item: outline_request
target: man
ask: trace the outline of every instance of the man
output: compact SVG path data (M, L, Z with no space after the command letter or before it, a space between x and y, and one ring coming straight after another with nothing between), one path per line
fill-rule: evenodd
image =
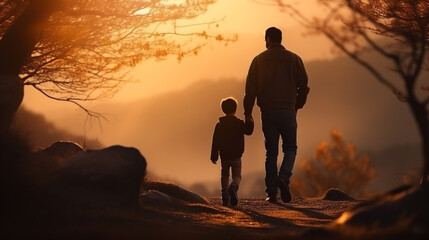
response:
M247 120L252 121L252 111L256 99L261 112L262 129L264 134L265 141L266 155L265 168L266 174L265 179L267 196L267 201L275 203L277 200L277 193L279 187L283 202L291 202L291 196L289 188L289 184L294 164L297 151L297 127L296 116L297 110L303 107L306 101L309 90L308 85L308 79L304 65L300 57L292 52L287 50L281 45L282 35L282 31L274 27L269 27L265 33L266 50L254 58L250 66L246 81L244 101L244 114ZM282 141L283 158L279 172L277 168L278 145L280 136Z

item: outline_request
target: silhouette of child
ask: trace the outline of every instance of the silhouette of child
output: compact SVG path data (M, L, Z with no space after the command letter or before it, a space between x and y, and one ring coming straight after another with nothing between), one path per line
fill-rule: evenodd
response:
M222 204L227 206L230 200L231 206L236 206L238 203L238 197L237 193L241 179L241 169L242 167L241 158L244 151L244 134L249 135L253 134L254 124L253 120L246 121L246 122L236 117L235 115L237 107L237 100L232 97L221 100L221 108L225 115L219 118L219 122L216 124L213 135L211 154L211 160L213 164L217 163L219 155L221 160L221 188ZM230 168L232 175L232 181L230 185L229 184Z

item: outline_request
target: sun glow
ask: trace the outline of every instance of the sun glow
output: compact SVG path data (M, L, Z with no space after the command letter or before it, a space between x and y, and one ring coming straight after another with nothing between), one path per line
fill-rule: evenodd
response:
M159 2L159 4L166 6L179 6L177 7L184 5L186 2L186 0L164 0ZM151 12L151 8L149 7L145 7L145 8L138 10L133 13L133 15L146 15L150 13ZM150 1L148 1L148 6L150 3Z
M165 0L163 1L162 2L169 5L180 5L185 3L187 1L185 0Z
M144 9L137 10L137 11L132 14L134 15L147 15L150 11L152 9L148 8L142 8Z
M348 212L344 212L335 222L338 224L344 224L349 218L350 220L351 214Z

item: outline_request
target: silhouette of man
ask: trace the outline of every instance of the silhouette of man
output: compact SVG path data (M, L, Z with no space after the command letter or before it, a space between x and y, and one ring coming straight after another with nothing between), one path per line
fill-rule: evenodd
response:
M297 127L296 116L297 110L303 107L306 101L309 90L308 85L308 77L303 63L300 57L294 53L288 50L281 44L282 38L282 31L274 27L269 27L265 33L266 50L261 53L254 58L250 66L246 81L244 101L244 113L246 120L253 121L252 114L253 107L256 100L261 112L262 129L264 134L266 154L265 168L266 174L265 176L266 192L268 196L266 200L272 202L277 202L277 194L279 187L281 196L283 202L290 202L292 198L290 193L289 184L294 164L297 151ZM278 145L281 136L282 142L283 158L279 172L277 168Z

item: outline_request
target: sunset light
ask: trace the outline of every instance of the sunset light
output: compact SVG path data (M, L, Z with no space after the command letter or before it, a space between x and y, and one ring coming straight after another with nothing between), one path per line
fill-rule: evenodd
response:
M429 182L429 0L35 0L1 0L0 5L0 137L2 239L166 239L248 239L429 239L428 221Z
M162 0L157 3L154 4L160 6L165 6L179 8L185 4L186 2L186 0ZM133 15L145 15L149 13L150 13L151 9L150 5L152 5L151 1L146 1L148 6L142 9L138 10L133 13Z
M149 13L151 9L148 7L149 8L145 8L138 10L137 11L132 14L134 15L145 15Z

